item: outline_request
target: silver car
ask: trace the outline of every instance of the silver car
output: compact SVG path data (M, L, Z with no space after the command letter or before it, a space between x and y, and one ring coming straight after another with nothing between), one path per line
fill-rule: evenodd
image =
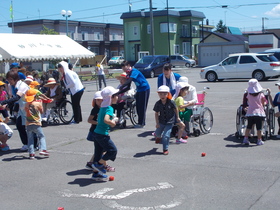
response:
M196 61L184 55L172 55L170 56L171 60L171 64L174 66L179 66L190 67L194 67L196 65Z
M121 65L121 63L125 60L124 57L120 56L115 56L113 57L108 61L108 65L111 66L116 66Z

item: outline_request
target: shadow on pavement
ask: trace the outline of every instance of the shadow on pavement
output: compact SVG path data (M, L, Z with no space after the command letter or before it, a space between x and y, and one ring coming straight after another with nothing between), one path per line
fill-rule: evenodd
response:
M20 149L11 149L7 151L0 151L0 156L14 153L25 153L25 151L21 151Z
M78 178L73 181L71 182L68 182L68 184L74 185L76 184L80 186L81 187L85 187L94 183L103 183L107 181L95 181L90 178Z
M162 152L157 152L157 149L159 148L154 148L146 152L141 152L137 153L132 157L136 157L137 158L146 156L151 155L162 155Z
M10 158L5 158L1 160L4 161L9 162L12 161L24 160L28 160L32 161L34 160L30 160L28 153L27 156L21 155L17 155ZM35 160L42 160L50 157L43 157L35 156Z
M146 131L137 135L139 137L145 137L149 136L153 137L152 133L155 131Z
M83 169L79 169L79 170L72 171L65 173L69 176L83 175L87 175L92 174L92 170Z

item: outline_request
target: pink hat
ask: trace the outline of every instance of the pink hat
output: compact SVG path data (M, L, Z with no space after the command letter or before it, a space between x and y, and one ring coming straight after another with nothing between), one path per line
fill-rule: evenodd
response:
M30 81L30 82L34 81L34 79L32 75L28 75L25 80L26 81Z
M248 83L249 86L247 90L249 94L250 93L258 93L262 91L262 88L260 84L257 79L250 79Z

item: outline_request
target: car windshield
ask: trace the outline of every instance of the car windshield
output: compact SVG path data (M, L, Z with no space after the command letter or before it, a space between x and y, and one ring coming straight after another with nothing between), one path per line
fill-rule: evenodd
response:
M269 55L257 55L256 57L262 61L265 62L269 62L278 61L278 60L275 56L271 55L267 54Z
M185 59L190 59L190 58L184 55L185 56L181 56Z
M111 60L118 60L120 58L118 57L112 57Z
M140 64L151 64L154 58L152 57L144 57L140 59L140 61L139 59L137 63Z

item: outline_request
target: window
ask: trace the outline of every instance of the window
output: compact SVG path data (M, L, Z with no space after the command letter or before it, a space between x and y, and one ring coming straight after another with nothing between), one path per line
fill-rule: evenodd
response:
M88 39L88 32L82 32L82 39L83 41L87 41Z
M233 65L237 63L238 56L233 56L235 57L230 57L224 61L223 60L222 65Z
M112 40L116 40L116 34L112 34Z
M259 56L255 56L262 61L266 62L277 61L279 60L274 56L276 55L272 56L274 55L261 55Z
M187 24L183 24L182 27L182 36L185 37L189 37L189 33L188 26Z
M191 49L190 51L191 46L190 42L184 42L182 43L183 45L183 53L182 54L186 55L190 55L191 53Z
M171 60L176 60L176 57L178 56L170 56Z
M252 63L256 63L256 60L251 56L241 56L240 59L240 64Z
M138 28L139 27L135 26L133 28L133 33L134 35L138 35Z
M91 51L95 53L97 55L99 55L99 48L97 47L91 47Z
M95 32L94 35L94 40L100 40L100 32Z
M179 45L174 45L174 54L179 54L180 50L180 49Z
M160 23L160 32L163 33L167 33L168 31L168 24L166 23ZM172 33L176 33L177 29L177 24L175 23L169 23L169 32Z
M198 33L198 27L196 26L192 26L192 31L193 35L197 35Z
M147 34L151 34L151 26L150 25L151 24L147 25Z

